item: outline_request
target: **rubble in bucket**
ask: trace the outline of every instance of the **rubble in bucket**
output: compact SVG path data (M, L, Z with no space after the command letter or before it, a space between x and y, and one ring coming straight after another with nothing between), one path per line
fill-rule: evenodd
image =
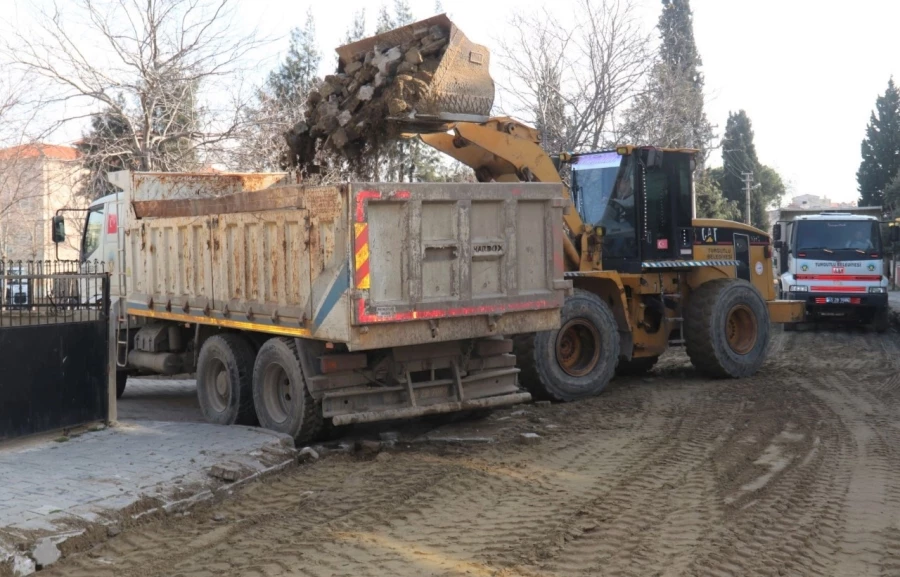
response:
M402 130L403 122L423 117L439 118L446 114L488 115L493 102L494 84L488 73L488 53L485 48L471 43L446 16L440 15L337 48L340 62L337 73L326 77L308 96L303 121L297 123L286 136L293 161L301 167L312 167L318 150L352 162L370 155L385 142L397 138Z
M424 98L449 41L449 30L435 25L417 30L414 40L397 46L377 46L363 54L357 55L336 74L327 76L308 96L304 120L296 124L288 135L288 143L301 164L311 161L310 155L315 153L315 141L321 141L326 150L351 158L362 153L365 144L377 144L371 140L376 136L381 141L397 136L386 121L388 117L398 117L414 113L418 102Z

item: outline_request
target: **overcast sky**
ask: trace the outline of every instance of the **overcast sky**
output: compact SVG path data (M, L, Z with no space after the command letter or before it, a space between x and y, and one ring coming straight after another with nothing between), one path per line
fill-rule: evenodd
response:
M828 195L835 200L855 200L858 196L855 176L860 160L860 144L877 95L883 92L891 75L900 72L897 24L900 20L900 2L893 0L860 0L839 3L833 0L692 0L696 41L703 60L706 83L706 113L722 134L729 111L746 110L752 121L759 161L777 168L796 194ZM569 3L564 0L545 2L530 0L445 0L443 4L455 22L472 40L493 48L512 9L529 10L551 5L562 12ZM352 12L366 5L371 28L380 3L362 0L312 2L322 50L328 54L343 37ZM276 35L286 34L292 26L302 23L310 2L291 0L255 0L243 6L248 18L256 19L261 29ZM640 0L640 7L648 28L655 26L661 6L660 0ZM433 14L434 0L409 0L417 18Z
M702 57L706 86L706 112L721 136L729 111L746 110L753 123L756 147L760 161L776 168L791 187L791 194L824 194L835 200L854 200L858 197L855 176L860 160L860 143L877 96L885 90L889 77L900 69L896 27L900 19L900 2L892 0L860 0L838 3L832 0L692 0L696 41ZM282 38L267 50L258 68L262 72L276 65L286 48L290 28L302 25L308 8L312 6L323 54L323 74L331 68L333 48L341 42L354 11L366 6L369 29L373 28L380 1L352 0L240 0L240 25L257 27L264 34ZM563 15L571 13L572 0L444 0L443 6L457 25L474 41L495 50L512 9L527 11L549 7ZM636 0L648 30L655 26L661 6L660 0ZM416 18L434 15L435 0L409 0ZM27 6L31 0L0 0L8 15ZM712 162L720 163L721 152L716 152Z

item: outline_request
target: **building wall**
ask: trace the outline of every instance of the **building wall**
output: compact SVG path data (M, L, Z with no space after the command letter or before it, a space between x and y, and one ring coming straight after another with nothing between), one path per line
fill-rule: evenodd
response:
M83 170L77 160L62 160L42 156L8 155L0 159L0 260L53 260L57 258L56 249L51 236L51 221L58 208L71 207L84 208L89 203L77 194L79 183ZM66 213L67 242L59 247L59 259L78 259L79 233L83 214L79 213Z

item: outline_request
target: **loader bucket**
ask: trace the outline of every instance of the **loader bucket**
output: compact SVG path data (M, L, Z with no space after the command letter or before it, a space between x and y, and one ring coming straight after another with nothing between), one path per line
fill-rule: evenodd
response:
M452 121L485 121L490 113L494 98L494 83L489 73L489 51L485 47L472 43L446 15L442 14L343 46L336 49L342 69L354 60L358 60L377 47L380 52L398 46L405 50L428 43L432 29L437 26L450 38L445 48L433 55L425 56L427 65L429 58L438 59L425 96L418 103L414 119L426 121L430 119Z

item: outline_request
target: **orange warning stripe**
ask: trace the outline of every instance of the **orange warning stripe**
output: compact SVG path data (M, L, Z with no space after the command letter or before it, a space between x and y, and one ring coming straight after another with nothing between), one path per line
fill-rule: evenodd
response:
M355 285L357 289L370 289L370 284L369 250L368 241L368 223L355 223Z

